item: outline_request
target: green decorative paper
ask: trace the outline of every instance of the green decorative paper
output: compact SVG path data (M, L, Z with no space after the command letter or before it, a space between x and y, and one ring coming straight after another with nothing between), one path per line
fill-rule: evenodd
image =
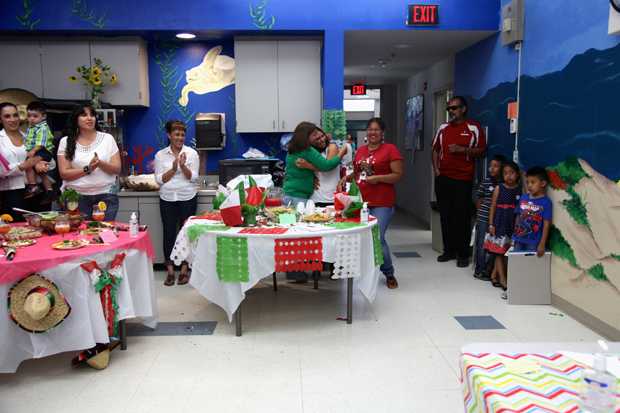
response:
M327 133L331 134L333 139L338 140L344 140L347 134L346 121L346 115L344 111L340 110L323 110L322 117L322 129Z
M217 237L217 251L216 270L220 281L227 282L249 282L248 254L247 238L233 237L222 237Z
M571 197L571 199L562 201L562 203L565 207L570 216L579 224L583 225L590 228L590 226L587 215L587 210L586 206L578 193L572 187L568 187L566 191Z
M337 222L329 224L325 226L332 227L338 229L346 229L358 227L364 225L359 223L353 222Z
M556 172L564 182L565 182L570 186L577 184L580 180L589 176L583 169L579 163L578 159L574 157L571 157L555 166L550 168L552 170Z
M587 273L595 279L599 281L608 281L608 279L604 271L604 268L602 264L596 264L587 271Z
M550 233L549 245L554 255L556 255L565 260L569 262L572 267L576 268L580 268L578 264L572 248L563 236L558 228L554 226L552 226Z
M94 286L94 288L97 293L101 293L104 288L109 285L111 286L111 294L112 304L114 311L114 322L113 337L118 337L118 316L119 306L118 302L119 286L123 278L118 275L113 275L107 270L100 270L101 274L97 282Z
M372 230L373 240L374 260L375 266L379 266L383 265L384 261L383 256L383 252L380 238L379 225L373 226Z
M208 232L213 231L224 231L229 229L229 227L225 225L216 225L198 224L188 226L187 231L187 235L192 243L196 241L200 236Z

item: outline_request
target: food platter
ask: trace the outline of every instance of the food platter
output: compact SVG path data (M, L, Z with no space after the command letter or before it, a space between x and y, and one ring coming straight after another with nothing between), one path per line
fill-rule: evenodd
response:
M305 215L303 218L304 222L317 223L324 223L328 222L332 219L329 215L322 213L319 212L308 215Z
M30 246L35 244L37 240L31 239L15 239L11 240L5 241L2 244L3 247L16 248L20 248Z
M8 233L3 237L7 240L25 240L29 239L38 238L42 236L42 231L36 228L28 226L21 226L17 227L12 227Z
M52 248L58 250L73 250L78 249L84 247L89 244L87 243L89 242L82 240L62 240L52 244Z

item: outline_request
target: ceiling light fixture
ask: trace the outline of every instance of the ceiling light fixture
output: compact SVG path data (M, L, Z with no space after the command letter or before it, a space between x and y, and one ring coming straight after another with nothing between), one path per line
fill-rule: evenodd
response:
M193 39L197 36L196 35L192 33L179 33L175 35L177 38L186 40Z
M397 49L406 49L411 47L412 46L408 44L404 44L404 43L402 44L395 44L393 47Z

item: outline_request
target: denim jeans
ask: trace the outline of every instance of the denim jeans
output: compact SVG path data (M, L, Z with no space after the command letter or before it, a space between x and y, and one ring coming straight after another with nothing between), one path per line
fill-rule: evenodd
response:
M478 274L483 273L487 273L494 257L487 251L483 248L484 240L485 236L488 230L488 222L476 222L476 236L475 253L475 273Z
M390 250L385 238L385 234L387 230L392 217L394 213L394 207L371 207L369 210L369 214L377 218L379 227L381 244L382 245L384 262L380 268L383 274L387 277L394 275L394 268L392 262Z
M117 194L105 193L106 194L88 195L80 194L79 207L79 211L89 219L91 218L94 206L101 201L105 202L107 207L105 213L105 221L114 221L118 212L119 202Z

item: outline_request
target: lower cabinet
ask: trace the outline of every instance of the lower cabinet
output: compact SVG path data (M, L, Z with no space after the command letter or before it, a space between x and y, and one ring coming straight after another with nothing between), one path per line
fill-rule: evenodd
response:
M140 225L147 225L155 256L154 263L159 264L165 263L166 259L163 252L163 227L161 219L158 196L119 196L119 210L117 214L117 221L124 222L129 222L132 213L137 212ZM213 195L199 195L198 200L197 213L212 210Z

